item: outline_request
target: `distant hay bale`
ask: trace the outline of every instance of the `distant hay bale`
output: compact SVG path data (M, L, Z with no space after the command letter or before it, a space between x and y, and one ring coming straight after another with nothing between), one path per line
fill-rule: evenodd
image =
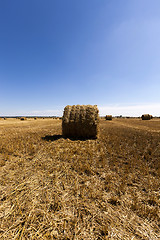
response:
M99 111L97 107L97 105L91 106L93 105L77 105L69 106L69 105L64 108L64 109L62 121L62 133L64 137L83 138L97 138L99 130Z
M112 115L106 115L105 119L108 120L112 120Z
M4 120L6 120L8 119L4 117Z
M19 119L23 121L26 120L28 119L25 117L22 117Z
M153 118L152 115L148 114L143 114L141 118L143 119L141 120L149 120Z

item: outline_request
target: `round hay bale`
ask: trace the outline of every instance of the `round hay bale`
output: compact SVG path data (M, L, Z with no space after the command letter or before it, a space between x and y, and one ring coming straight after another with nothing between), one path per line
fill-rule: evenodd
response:
M108 120L112 120L112 115L106 115L105 119Z
M93 105L75 105L71 106L67 105L64 109L62 121L62 133L64 137L79 138L97 138L99 130L99 111L97 107L97 105L91 106Z
M141 118L143 119L141 120L148 120L152 119L152 115L148 114L143 114Z
M28 119L25 117L22 117L19 119L23 121L26 120Z

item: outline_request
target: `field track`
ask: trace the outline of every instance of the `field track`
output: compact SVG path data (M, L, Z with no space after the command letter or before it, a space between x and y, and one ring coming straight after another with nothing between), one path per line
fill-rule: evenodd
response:
M155 119L143 121L140 119L115 119L112 123L116 124L121 126L128 127L135 129L143 130L145 131L156 132L160 132L160 119Z

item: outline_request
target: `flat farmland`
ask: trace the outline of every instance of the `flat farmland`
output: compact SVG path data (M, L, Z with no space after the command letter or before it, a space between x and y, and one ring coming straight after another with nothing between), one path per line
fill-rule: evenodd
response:
M23 240L32 239L53 239L66 240L75 239L79 240L86 239L117 239L152 240L160 239L160 119L154 119L147 121L143 121L140 119L114 119L111 121L100 120L100 131L98 139L94 140L90 140L66 139L62 137L61 120L49 119L29 119L22 121L18 119L14 119L0 120L0 239L19 239Z

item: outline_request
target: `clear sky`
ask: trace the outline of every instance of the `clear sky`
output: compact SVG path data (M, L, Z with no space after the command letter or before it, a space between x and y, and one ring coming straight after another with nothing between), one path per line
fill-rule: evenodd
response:
M160 116L160 0L13 0L0 0L0 115L62 115L63 109L66 105L81 104L94 104L98 105L101 115L111 114L116 115L127 115L138 116L147 113Z

